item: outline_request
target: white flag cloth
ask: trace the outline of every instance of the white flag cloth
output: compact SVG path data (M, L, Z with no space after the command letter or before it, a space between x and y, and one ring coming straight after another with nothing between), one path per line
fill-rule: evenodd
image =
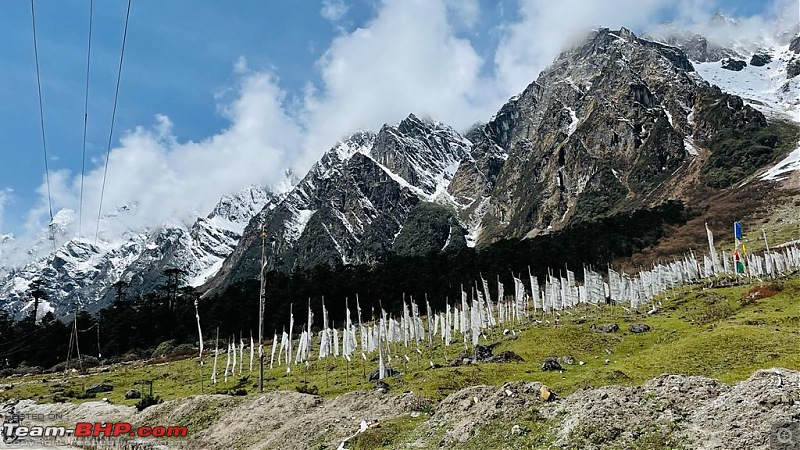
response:
M254 342L252 336L250 338L250 359L249 370L251 373L253 369L254 353Z
M218 335L218 328L217 330L217 336L215 346L214 356L214 360L211 379L212 383L212 384L216 384L217 378L217 363L219 347L218 346L219 342Z
M200 323L200 319L198 307L198 301L196 300L195 299L194 304L196 312L196 318L198 330L199 340L199 356L202 357L203 352L204 348L204 344L203 340L202 331Z
M272 348L270 362L270 370L271 368L272 370L275 357L276 348L278 339L276 331L274 334Z
M242 374L243 366L243 360L244 342L241 338L239 348L240 348L239 353L239 373Z
M230 359L231 354L230 349L230 344L229 344L227 349L226 356L226 366L224 374L224 381L227 381L227 379L230 367L231 357Z
M712 232L706 223L705 225L707 233L708 242L709 248L709 253L711 260L711 267L714 275L718 274L721 270L716 250L714 244L714 238Z
M231 341L230 348L230 352L232 352L232 356L231 373L232 377L236 372L237 360L237 356L236 345L232 342Z

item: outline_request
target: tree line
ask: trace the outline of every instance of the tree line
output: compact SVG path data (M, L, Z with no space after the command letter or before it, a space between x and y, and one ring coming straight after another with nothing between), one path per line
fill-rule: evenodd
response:
M528 270L541 280L550 270L555 276L569 269L580 279L584 265L602 270L616 258L627 257L657 243L667 232L669 226L684 223L689 216L681 202L671 201L656 207L571 225L558 232L529 239L505 239L481 248L469 248L411 256L392 254L376 265L351 265L335 268L325 265L286 272L272 271L264 274L265 302L264 335L266 339L288 327L290 310L294 313L296 330L305 323L309 302L315 313L315 327L321 327L321 305L323 298L332 319L339 328L345 319L345 302L355 320L357 294L364 320L368 320L382 308L391 313L401 312L403 301L415 300L423 312L426 298L434 309L441 310L446 302L460 301L462 287L468 294L482 275L489 283L492 296L497 296L497 279L504 284L506 293L513 295L513 275L527 280ZM234 285L217 296L201 299L194 289L180 284L180 268L165 269L163 282L157 290L143 295L128 295L124 283L115 284L116 297L112 305L92 315L82 311L64 323L49 313L36 322L31 317L15 322L0 309L0 367L36 366L50 368L64 362L68 354L74 319L80 352L113 362L124 358L150 357L157 346L166 341L198 344L194 303L197 299L205 340L213 340L218 329L221 338L258 336L259 280L247 280Z

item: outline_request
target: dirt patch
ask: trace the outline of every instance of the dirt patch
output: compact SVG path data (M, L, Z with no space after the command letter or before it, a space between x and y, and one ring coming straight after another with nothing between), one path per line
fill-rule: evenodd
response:
M746 292L742 294L742 298L746 300L757 300L766 298L774 296L781 292L783 288L780 284L776 283L769 283L771 284L759 285L755 286Z
M526 439L523 418L535 416L545 424L543 438L557 448L605 449L618 448L686 448L699 449L768 448L771 428L800 420L800 372L777 368L757 371L749 379L731 386L709 378L677 375L663 375L636 387L610 386L594 389L588 388L554 401L542 401L543 384L536 382L515 382L497 386L474 386L455 392L436 405L413 394L383 394L373 391L351 392L329 400L313 395L281 391L253 397L201 396L165 402L139 413L133 408L92 401L81 405L20 403L20 412L43 414L58 412L65 415L60 423L82 421L130 421L137 425L189 425L191 448L217 450L278 448L282 449L337 448L344 439L356 433L363 422L373 424L422 413L425 418L407 438L404 448L459 448L472 445L474 439L484 439L476 431L504 426L510 431L496 434L503 441L488 443L500 447L515 447L515 440Z

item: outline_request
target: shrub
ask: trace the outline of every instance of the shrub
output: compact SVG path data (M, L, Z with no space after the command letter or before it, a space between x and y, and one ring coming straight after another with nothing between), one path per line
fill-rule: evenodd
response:
M319 395L319 390L317 386L315 385L309 386L311 387L304 385L299 385L295 388L297 392L305 394L314 395Z
M169 354L171 356L179 356L192 355L198 351L193 345L189 344L180 344L173 349Z
M151 356L153 358L169 355L175 348L177 343L175 339L171 340L165 341L159 344L153 352Z
M142 411L147 408L154 405L162 403L163 400L158 396L151 396L145 393L142 397L136 405L135 405L138 411Z

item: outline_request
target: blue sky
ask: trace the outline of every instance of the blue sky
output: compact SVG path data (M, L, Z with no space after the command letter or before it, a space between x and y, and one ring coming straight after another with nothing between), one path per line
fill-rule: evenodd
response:
M486 120L510 96L521 90L558 51L572 28L587 25L628 25L638 31L663 20L686 20L718 10L737 17L766 14L776 2L744 0L677 2L616 0L616 8L582 0L558 1L564 11L538 0L502 0L498 2L470 0L360 0L292 1L133 0L121 89L109 177L109 208L139 199L139 193L155 185L153 174L162 170L170 182L144 197L157 199L146 207L153 211L168 192L177 192L171 209L142 217L142 226L178 214L201 214L219 195L251 182L276 183L285 167L305 168L344 133L400 119L412 110L461 127L480 119ZM22 235L50 220L42 208L44 168L33 58L30 5L27 0L0 1L0 230ZM45 123L56 208L76 208L76 189L80 165L89 0L37 0L36 11ZM87 167L94 175L83 214L94 217L97 213L96 182L106 149L126 0L95 0L90 86ZM206 168L217 174L214 179L183 181ZM244 162L223 172L219 166L235 158Z

